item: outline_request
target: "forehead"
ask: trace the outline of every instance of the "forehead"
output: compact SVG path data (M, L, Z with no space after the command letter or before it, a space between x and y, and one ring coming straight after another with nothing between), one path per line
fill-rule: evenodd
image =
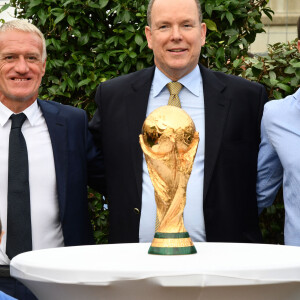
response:
M176 20L187 19L199 19L199 15L198 8L194 0L155 0L152 7L151 16L151 20L158 21L166 19L172 19Z
M36 33L26 32L15 30L11 30L4 32L0 32L0 51L1 53L6 52L21 53L26 52L42 54L42 42L40 38Z

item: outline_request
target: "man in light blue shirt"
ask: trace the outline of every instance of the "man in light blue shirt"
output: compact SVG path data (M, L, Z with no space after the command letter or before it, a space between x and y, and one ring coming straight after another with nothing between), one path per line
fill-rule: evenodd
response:
M275 100L270 102L265 105L261 128L261 142L258 160L257 197L259 212L272 204L280 187L283 182L283 189L285 212L284 241L286 245L291 245L300 246L300 88L295 93L281 100ZM300 53L300 17L298 23L298 49Z

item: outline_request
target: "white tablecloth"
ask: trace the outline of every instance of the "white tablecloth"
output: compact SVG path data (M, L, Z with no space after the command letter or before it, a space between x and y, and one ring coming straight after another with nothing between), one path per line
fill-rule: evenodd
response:
M209 299L235 300L253 299L258 300L275 299L300 299L300 248L288 246L245 244L207 243L195 243L197 254L177 256L165 256L151 255L147 254L150 244L126 244L104 245L60 248L34 251L16 256L11 263L11 275L19 279L35 293L39 300L114 299L131 300L140 299L144 300Z

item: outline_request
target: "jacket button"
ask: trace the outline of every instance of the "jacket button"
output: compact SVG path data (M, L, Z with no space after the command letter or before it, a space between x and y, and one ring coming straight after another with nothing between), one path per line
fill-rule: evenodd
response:
M134 212L137 214L140 214L140 210L138 208L134 208Z

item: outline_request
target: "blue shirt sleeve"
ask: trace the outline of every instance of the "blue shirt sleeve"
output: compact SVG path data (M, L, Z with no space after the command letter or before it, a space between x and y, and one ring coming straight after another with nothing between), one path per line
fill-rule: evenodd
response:
M272 205L279 189L282 184L283 173L283 169L279 158L277 154L276 150L272 144L268 136L267 129L265 126L265 116L263 116L261 124L261 141L258 158L257 184L256 185L257 199L258 209L259 215L263 209Z

